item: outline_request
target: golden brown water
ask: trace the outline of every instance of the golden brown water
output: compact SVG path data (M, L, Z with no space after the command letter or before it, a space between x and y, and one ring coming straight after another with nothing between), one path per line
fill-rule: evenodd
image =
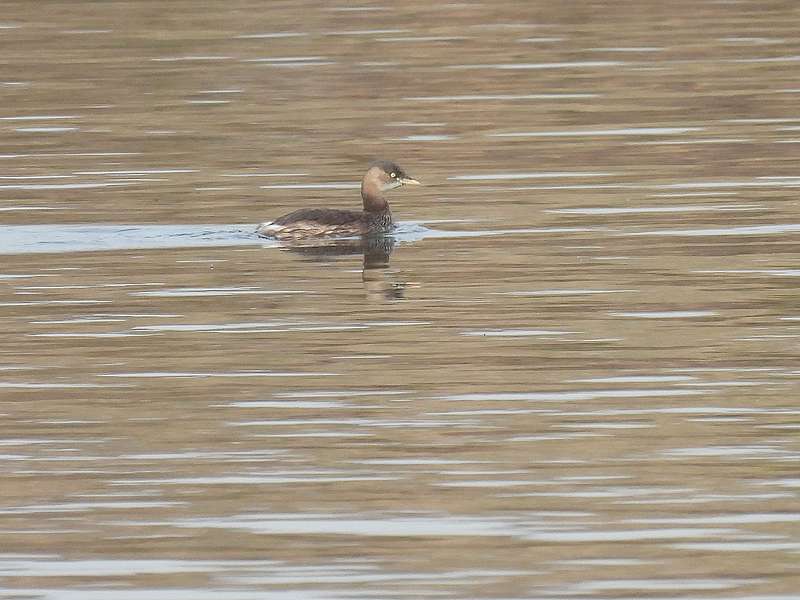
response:
M3 149L0 153L0 416L0 598L66 600L437 598L615 598L793 600L800 594L799 211L800 165L800 11L796 2L409 2L398 3L228 2L6 2L0 22ZM255 223L303 206L358 206L358 177L374 157L393 158L427 186L395 192L390 199L400 227L393 246L287 250L252 236Z

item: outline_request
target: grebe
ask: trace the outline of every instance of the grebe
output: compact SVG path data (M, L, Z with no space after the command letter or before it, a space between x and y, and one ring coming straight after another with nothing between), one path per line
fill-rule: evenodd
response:
M324 208L303 208L282 216L270 222L262 223L256 230L258 235L280 239L294 239L313 236L352 236L389 233L394 227L391 211L384 193L407 184L420 185L419 181L410 176L393 161L377 161L371 164L361 183L361 194L363 202L363 212Z

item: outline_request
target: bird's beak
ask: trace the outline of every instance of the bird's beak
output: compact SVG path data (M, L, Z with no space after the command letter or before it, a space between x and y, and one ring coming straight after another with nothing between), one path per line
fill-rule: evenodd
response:
M420 184L422 183L413 178L409 177L401 179L402 184L422 185Z

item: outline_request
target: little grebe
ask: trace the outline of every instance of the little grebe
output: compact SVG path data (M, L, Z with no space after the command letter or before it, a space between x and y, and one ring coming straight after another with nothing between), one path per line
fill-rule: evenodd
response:
M388 233L394 226L390 209L384 192L409 184L419 185L419 181L409 176L401 167L390 161L375 161L370 167L362 179L361 190L363 205L363 212L347 210L320 208L308 208L300 209L280 217L271 222L263 223L256 230L258 235L282 239L293 239L311 236L351 236Z

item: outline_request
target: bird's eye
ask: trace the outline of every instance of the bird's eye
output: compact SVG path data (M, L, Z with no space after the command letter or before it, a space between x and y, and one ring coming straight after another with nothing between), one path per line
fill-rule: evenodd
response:
M396 178L397 174L394 172L393 171L390 175L391 178Z

